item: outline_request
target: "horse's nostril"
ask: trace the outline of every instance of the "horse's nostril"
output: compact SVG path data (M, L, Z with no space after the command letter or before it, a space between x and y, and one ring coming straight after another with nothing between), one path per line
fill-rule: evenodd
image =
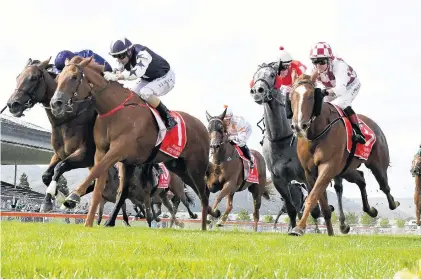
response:
M53 102L53 107L61 107L63 104L64 103L60 100L57 100Z
M10 108L15 108L21 106L21 103L15 101L15 102L12 103L10 107L9 105Z
M253 90L252 88L250 91L251 94L254 94L255 92L254 88Z
M307 123L303 123L301 126L302 129L304 130L308 128L308 124Z
M259 93L263 93L264 91L265 90L261 87L259 87L258 90Z
M295 125L293 124L291 124L291 129L295 129Z

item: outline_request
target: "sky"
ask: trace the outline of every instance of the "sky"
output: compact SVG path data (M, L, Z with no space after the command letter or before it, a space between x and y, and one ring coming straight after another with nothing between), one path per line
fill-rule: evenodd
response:
M253 132L248 142L249 147L261 151L260 142L262 135L256 125L263 113L263 107L254 103L249 93L249 85L258 64L275 60L282 45L294 58L311 67L308 55L312 44L321 41L329 42L335 54L341 57L354 68L362 84L361 91L353 103L354 111L368 116L378 123L386 135L391 155L391 166L388 173L392 194L398 197L413 197L414 181L409 171L412 159L421 141L418 82L421 76L421 37L414 32L421 26L421 18L417 13L421 8L421 2L415 0L401 1L336 1L332 0L272 1L209 1L167 0L114 2L110 1L84 1L76 0L68 2L44 0L40 1L14 0L3 3L0 12L0 66L0 80L2 84L0 103L4 105L16 86L15 78L21 71L29 58L44 60L64 49L75 51L90 48L116 67L116 62L108 53L109 44L113 39L125 36L133 42L147 46L168 60L176 75L175 88L161 99L169 109L185 111L206 122L205 110L214 115L222 113L224 103L233 108L234 114L245 116L252 126ZM48 119L39 104L26 113L25 120L41 126L49 127ZM381 192L372 174L364 166L369 197L385 197ZM360 197L357 185L345 183L344 195L348 197Z

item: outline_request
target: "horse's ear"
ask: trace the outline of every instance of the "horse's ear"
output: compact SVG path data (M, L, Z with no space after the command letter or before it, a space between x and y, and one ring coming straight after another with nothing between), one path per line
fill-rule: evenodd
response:
M212 117L206 110L206 116L208 123Z
M222 121L225 117L227 110L227 106L224 111L219 117Z
M90 57L85 59L84 59L79 63L79 67L80 66L83 68L90 64L93 58L93 56Z
M29 58L25 66L25 67L29 66L32 62L32 60L33 59Z
M42 70L46 69L49 64L50 59L51 61L51 56L46 60L41 62L38 67Z

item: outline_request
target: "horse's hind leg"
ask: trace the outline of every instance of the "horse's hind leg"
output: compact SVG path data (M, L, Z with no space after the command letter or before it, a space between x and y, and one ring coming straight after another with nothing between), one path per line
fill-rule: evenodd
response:
M348 182L357 184L360 190L361 194L362 201L363 207L363 211L367 213L368 215L372 217L376 217L378 213L377 209L373 207L370 207L367 196L366 188L366 184L363 171L358 170L354 170L346 173L343 176Z
M327 193L325 192L327 191L323 192L319 199L319 203L322 211L326 226L328 233L329 236L333 236L334 234L333 228L331 220L331 210L329 205L328 204Z
M345 234L349 233L350 229L350 226L344 221L346 220L343 208L343 200L342 202L343 194L343 187L342 178L340 177L335 177L334 180L334 187L337 197L338 204L339 210L339 217L340 229L341 233Z
M175 211L172 204L169 200L167 194L167 192L161 192L160 196L164 205L169 211L171 215L171 221L170 226L171 228L174 223L178 226L183 227L184 225L184 224L178 221L175 215Z
M255 188L253 192L252 192L254 204L254 211L253 215L254 219L254 231L257 232L258 224L260 216L259 217L259 212L261 205L261 194L259 191L258 185L254 185Z
M287 213L286 212L286 211L284 212L283 208L281 208L281 209L278 213L276 218L275 219L273 227L275 229L277 228L276 225L277 224L280 217L283 213Z
M98 214L97 225L100 225L102 220L103 213L104 207L104 205L106 202L104 198L102 198L99 204L98 209Z
M394 200L394 198L391 194L390 192L390 188L388 184L387 167L386 168L382 168L376 163L371 163L373 164L366 165L372 172L376 179L379 185L381 190L385 193L386 196L388 201L389 207L392 210L396 209L400 204L399 202Z
M421 226L421 222L420 218L421 214L421 175L417 175L415 179L415 183L416 185L414 195L414 199L416 215L416 222L418 226Z

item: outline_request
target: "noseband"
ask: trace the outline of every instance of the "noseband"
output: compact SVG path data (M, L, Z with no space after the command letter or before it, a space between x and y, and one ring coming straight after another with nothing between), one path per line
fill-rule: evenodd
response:
M14 94L20 92L21 92L29 97L29 100L24 104L25 108L31 108L37 103L36 98L36 94L41 84L41 80L44 80L44 85L45 83L44 76L44 72L35 65L31 65L28 67L33 66L35 66L38 72L40 73L38 77L37 75L37 83L32 88L28 90L24 90L19 88L15 89Z

